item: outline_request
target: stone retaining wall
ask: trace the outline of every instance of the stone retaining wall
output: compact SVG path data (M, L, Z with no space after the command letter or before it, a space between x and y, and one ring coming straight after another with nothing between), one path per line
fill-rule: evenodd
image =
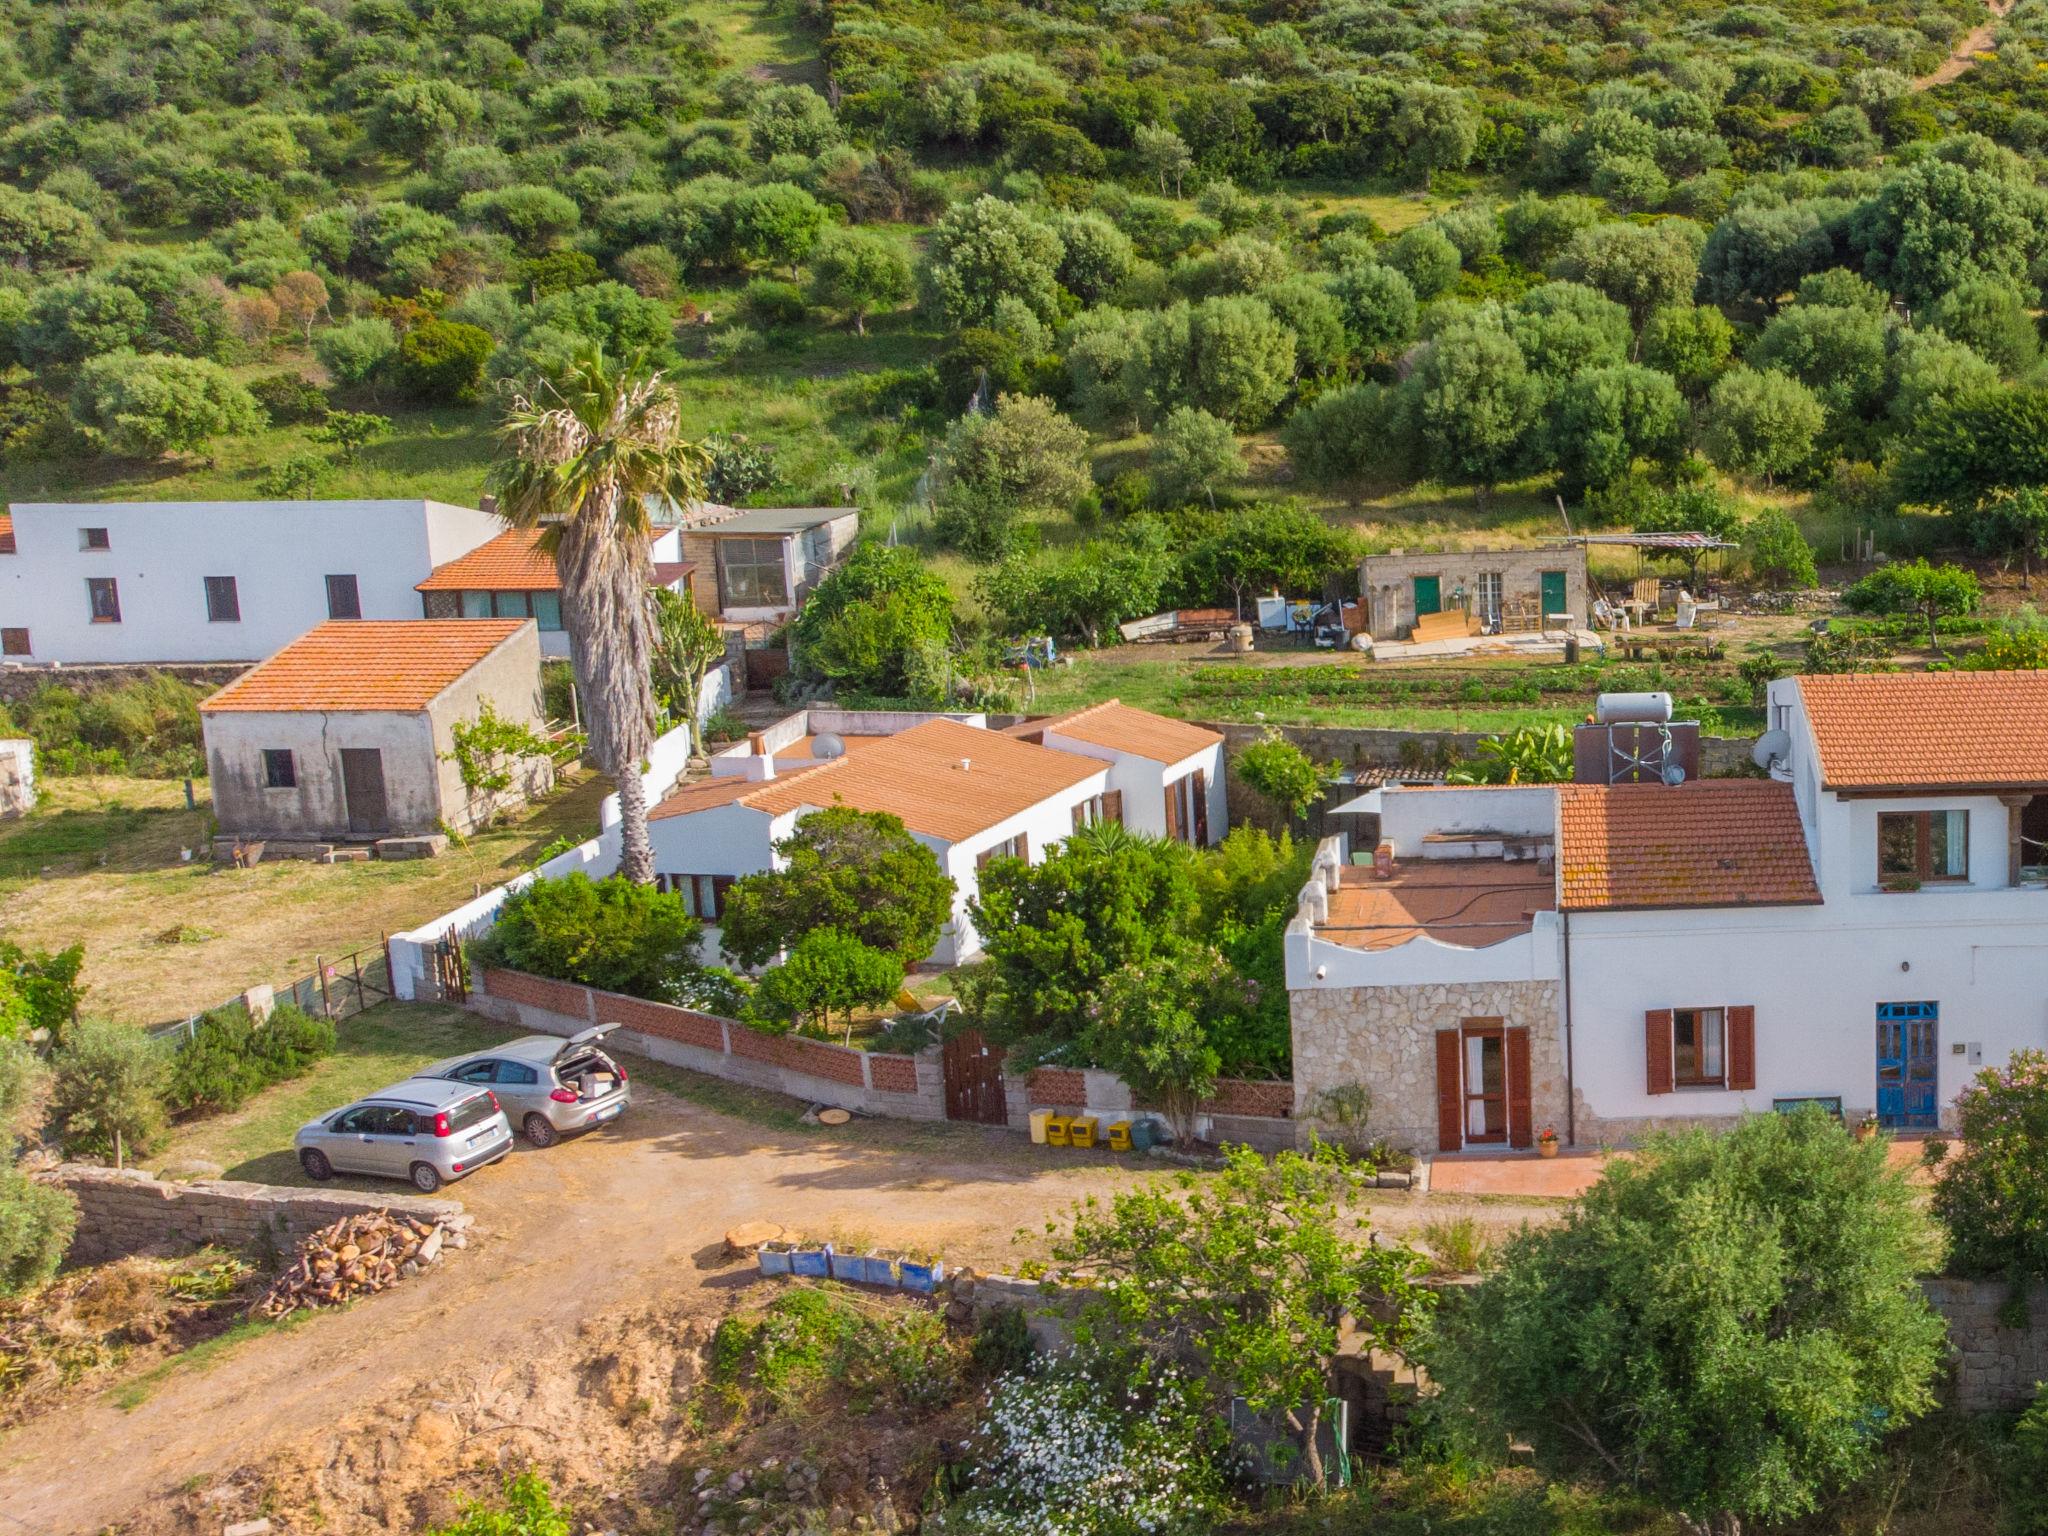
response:
M72 1263L98 1263L137 1254L174 1257L211 1244L262 1256L288 1254L303 1238L343 1217L369 1211L389 1210L460 1227L470 1222L460 1201L398 1193L368 1195L340 1191L306 1190L227 1180L180 1183L160 1180L141 1170L116 1170L90 1165L64 1164L47 1177L73 1195L79 1207L78 1225L66 1258Z
M2016 1329L2005 1327L1999 1316L2011 1292L2005 1281L1975 1281L1942 1277L1923 1279L1922 1285L1931 1303L1947 1320L1954 1367L1954 1405L1967 1412L2011 1412L2032 1402L2037 1384L2048 1380L2048 1285L2034 1284L2027 1297L2027 1327Z

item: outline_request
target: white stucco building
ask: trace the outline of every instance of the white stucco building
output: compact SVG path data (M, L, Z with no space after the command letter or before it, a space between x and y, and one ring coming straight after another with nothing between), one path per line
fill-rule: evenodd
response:
M1661 1123L1716 1122L1810 1098L1905 1130L1937 1126L1971 1075L2020 1049L2048 1047L2048 673L1942 673L1789 678L1770 687L1770 780L1381 791L1382 869L1329 841L1286 941L1300 1113L1330 1089L1357 1082L1373 1090L1375 1126L1427 1149L1528 1144L1545 1124L1580 1144L1628 1140Z
M501 520L488 512L422 499L396 500L14 503L0 537L0 661L22 664L253 662L327 620L413 619L422 609L415 586L438 566L478 547L503 531Z
M1054 843L1094 821L1120 821L1136 830L1173 835L1200 845L1220 840L1227 828L1222 776L1222 738L1214 732L1111 702L1091 710L991 731L984 716L815 709L797 714L712 758L713 777L680 787L649 813L658 884L681 893L693 912L714 929L732 880L776 866L775 848L809 812L837 805L894 815L935 854L955 886L954 914L929 960L945 966L970 957L981 949L967 911L981 866L1001 854L1039 862Z

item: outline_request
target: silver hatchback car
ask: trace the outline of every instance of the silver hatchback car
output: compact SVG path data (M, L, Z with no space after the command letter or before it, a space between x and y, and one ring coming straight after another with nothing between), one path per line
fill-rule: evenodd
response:
M324 1180L339 1172L407 1179L424 1194L505 1156L514 1144L510 1123L491 1090L470 1084L414 1077L303 1125L294 1138L303 1169L314 1180Z
M563 1134L588 1129L618 1118L632 1101L626 1068L600 1048L603 1039L621 1026L604 1023L566 1038L548 1035L527 1035L488 1050L440 1061L422 1069L420 1076L491 1088L519 1131L536 1147L552 1146Z

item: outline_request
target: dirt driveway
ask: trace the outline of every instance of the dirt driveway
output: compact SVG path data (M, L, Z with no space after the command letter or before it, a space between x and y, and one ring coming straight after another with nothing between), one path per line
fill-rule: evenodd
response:
M613 1129L541 1152L526 1148L453 1191L476 1214L481 1240L430 1275L362 1305L238 1344L208 1368L173 1372L137 1407L125 1412L104 1395L0 1436L0 1531L55 1536L97 1531L171 1489L199 1487L272 1449L307 1449L352 1412L405 1398L413 1388L468 1365L512 1362L559 1347L583 1320L622 1306L682 1296L715 1313L748 1275L722 1262L722 1233L744 1220L772 1219L812 1237L941 1253L949 1262L1007 1269L1023 1252L1012 1240L1085 1194L1107 1192L1159 1167L1053 1157L999 1130L860 1122L843 1131L779 1132L642 1087L634 1111ZM1405 1196L1374 1212L1390 1228L1411 1227L1421 1213ZM1513 1221L1514 1207L1476 1207L1487 1222Z

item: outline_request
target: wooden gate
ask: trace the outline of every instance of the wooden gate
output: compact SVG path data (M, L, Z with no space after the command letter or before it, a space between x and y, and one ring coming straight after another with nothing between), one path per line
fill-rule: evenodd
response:
M949 1119L988 1124L1006 1124L1008 1116L1002 1053L987 1043L978 1031L963 1030L944 1040L942 1059L946 1114Z
M425 948L427 967L427 989L440 1000L450 1002L465 1002L468 994L466 969L460 940L453 927L443 937Z

